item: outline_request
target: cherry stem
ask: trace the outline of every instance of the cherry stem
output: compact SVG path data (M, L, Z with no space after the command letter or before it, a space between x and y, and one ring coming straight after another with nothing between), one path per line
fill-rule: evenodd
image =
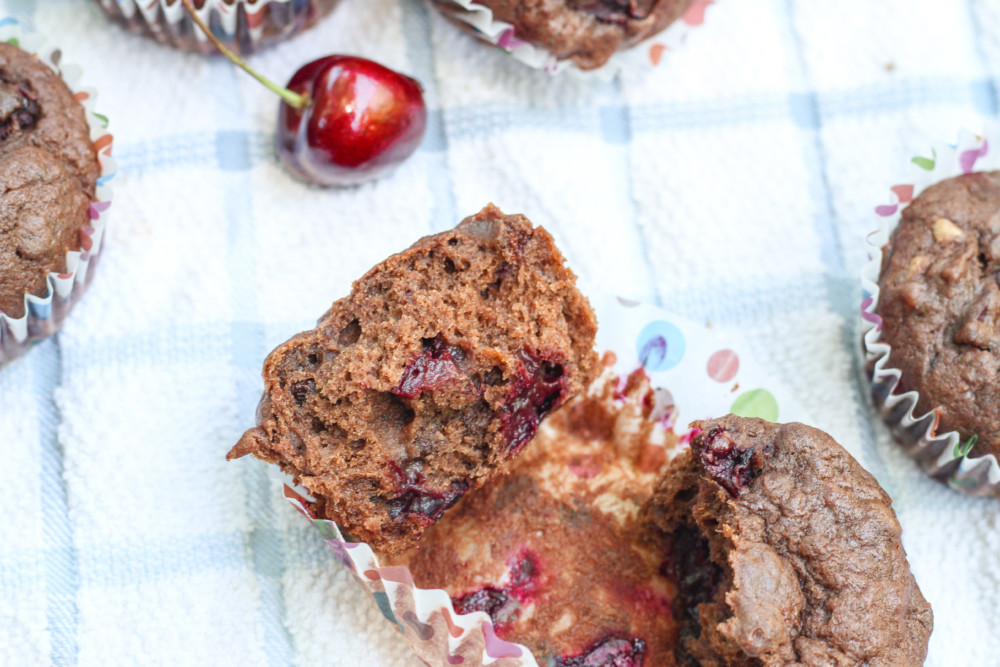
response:
M308 106L311 102L308 95L299 94L276 84L252 69L240 58L223 44L213 33L197 14L191 0L181 0L184 7L194 22L222 54L269 89L279 95L284 101L297 110L301 110Z

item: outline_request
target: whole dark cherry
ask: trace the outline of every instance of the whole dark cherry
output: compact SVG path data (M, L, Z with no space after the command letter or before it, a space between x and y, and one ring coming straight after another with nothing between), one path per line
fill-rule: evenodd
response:
M390 172L415 152L426 131L427 113L421 87L417 81L365 58L341 55L331 55L306 64L295 73L286 88L282 88L255 71L219 41L196 13L191 0L180 0L190 17L224 55L282 98L277 127L276 140L278 155L295 175L310 183L329 186L352 186L376 179Z
M292 171L306 181L326 185L349 186L376 179L394 169L417 150L426 131L427 113L421 87L417 81L364 58L335 55L316 60L298 69L286 87L306 100L302 106L294 106L286 100L280 105L276 139L279 156Z

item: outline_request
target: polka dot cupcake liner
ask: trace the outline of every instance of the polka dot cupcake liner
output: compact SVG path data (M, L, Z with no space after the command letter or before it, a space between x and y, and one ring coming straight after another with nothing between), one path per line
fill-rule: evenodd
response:
M623 390L628 376L641 367L650 378L655 402L652 412L664 427L683 434L682 442L688 444L695 433L686 426L692 421L732 413L778 421L808 421L788 391L775 384L749 356L745 345L728 333L717 332L655 307L607 295L591 300L601 325L597 338L597 349L613 354L612 368ZM431 665L527 667L539 664L528 648L499 638L486 612L458 614L445 590L417 588L407 567L380 565L378 556L367 544L350 541L331 520L313 518L308 509L308 492L285 485L285 495L292 504L312 522L338 561L350 570L385 616L423 661Z
M869 261L862 271L863 299L861 309L865 369L870 381L870 392L875 407L895 438L914 461L929 475L956 490L969 495L1000 497L1000 466L994 455L969 456L975 438L963 440L957 431L938 433L939 416L937 408L921 415L915 411L920 395L915 391L899 391L901 372L891 366L891 346L882 339L882 319L876 312L879 296L878 282L882 263L883 250L900 219L902 209L926 188L945 179L973 172L1000 169L1000 131L994 127L980 135L964 130L955 144L929 145L925 151L910 160L911 173L908 182L891 186L888 190L887 201L873 209L880 226L867 238Z
M432 4L445 16L468 26L471 32L480 40L497 47L520 62L534 68L554 74L566 71L581 75L610 79L620 70L633 70L639 68L657 66L666 54L681 47L691 30L704 22L706 11L716 0L696 0L682 17L664 30L633 47L614 54L605 66L591 70L581 70L571 59L560 59L548 50L519 39L512 24L495 19L491 9L472 0L431 0Z
M90 205L90 224L81 230L79 249L67 253L65 270L60 273L50 273L47 278L47 290L44 296L25 294L25 314L19 319L0 313L0 367L27 351L33 343L51 335L59 329L72 307L82 296L92 279L101 254L105 229L112 198L112 191L109 183L115 174L116 166L112 156L113 136L107 131L108 119L94 110L96 91L79 85L83 73L80 67L62 62L62 51L57 46L47 46L44 36L26 31L14 18L0 18L0 41L12 43L42 60L61 76L85 110L91 139L96 149L100 167L95 200Z
M196 12L217 37L233 51L245 55L290 37L311 26L334 9L340 0L202 0L195 0ZM181 0L95 0L111 20L131 31L185 51L215 54L217 50L186 12Z

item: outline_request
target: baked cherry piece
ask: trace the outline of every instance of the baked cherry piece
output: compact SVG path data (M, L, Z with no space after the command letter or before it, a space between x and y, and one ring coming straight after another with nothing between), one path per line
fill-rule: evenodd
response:
M36 100L36 96L29 82L11 83L0 79L0 141L5 140L15 132L28 130L34 127L41 115L41 110Z
M567 385L563 366L525 347L520 354L520 363L510 381L509 397L501 415L503 433L507 443L505 456L515 456L535 434L542 419L566 400ZM424 392L442 389L452 382L461 380L463 374L460 365L465 354L460 347L447 344L440 336L422 340L424 352L408 364L398 385L392 392L398 396L411 399Z
M510 399L503 413L503 431L507 441L507 456L515 456L521 449L536 433L540 422L546 415L565 401L567 389L562 365L533 352L526 348L521 354L521 365L515 378L511 380L512 387Z
M459 379L463 376L458 364L464 354L458 346L448 346L439 335L432 339L424 339L422 343L424 348L423 354L412 361L406 368L398 386L393 393L404 398L415 398L425 391L432 391L442 387L452 380Z
M323 185L350 186L376 179L391 171L416 151L426 131L427 113L421 87L417 81L367 59L349 56L333 55L311 62L297 71L286 87L306 99L306 103L299 108L284 100L280 107L276 136L279 156L291 170L305 181Z
M536 556L531 552L526 550L512 558L510 581L502 586L488 585L459 597L453 598L453 604L458 614L465 614L481 610L489 615L496 632L502 636L512 623L518 619L523 605L528 603L539 588L539 570Z
M760 474L765 459L770 453L770 446L757 446L740 449L724 428L716 426L711 428L702 438L703 447L699 453L705 471L734 498L739 498L752 481Z
M646 650L646 642L639 638L628 639L620 637L610 636L596 642L579 655L560 657L555 660L555 667L642 667Z
M457 613L464 614L480 611L488 613L495 630L502 633L503 629L519 617L522 603L504 589L493 585L489 585L453 600L454 607Z
M425 478L422 461L417 458L406 463L405 468L397 463L390 464L390 474L396 481L397 491L401 494L389 501L389 517L395 519L405 515L413 516L425 525L430 525L440 519L444 512L455 504L468 489L470 485L468 482L456 481L444 490L429 489L424 486Z
M417 150L426 130L427 113L421 87L417 81L370 60L353 56L331 55L306 64L294 74L287 87L283 88L256 72L218 40L197 14L190 0L180 0L190 17L225 56L282 98L276 135L277 153L292 172L306 182L328 186L352 186L376 179L390 172Z

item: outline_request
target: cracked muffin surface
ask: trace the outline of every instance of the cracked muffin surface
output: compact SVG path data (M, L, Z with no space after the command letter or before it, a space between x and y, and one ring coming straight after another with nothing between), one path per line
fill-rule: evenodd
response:
M594 349L595 317L549 234L519 215L507 216L490 205L450 231L423 238L408 249L381 262L355 283L349 296L334 303L315 328L294 337L269 354L264 366L265 393L258 409L257 427L250 429L229 454L229 459L249 454L281 466L316 497L312 511L334 521L354 539L363 540L384 555L409 547L463 495L504 470L534 436L542 419L592 382L598 363Z

